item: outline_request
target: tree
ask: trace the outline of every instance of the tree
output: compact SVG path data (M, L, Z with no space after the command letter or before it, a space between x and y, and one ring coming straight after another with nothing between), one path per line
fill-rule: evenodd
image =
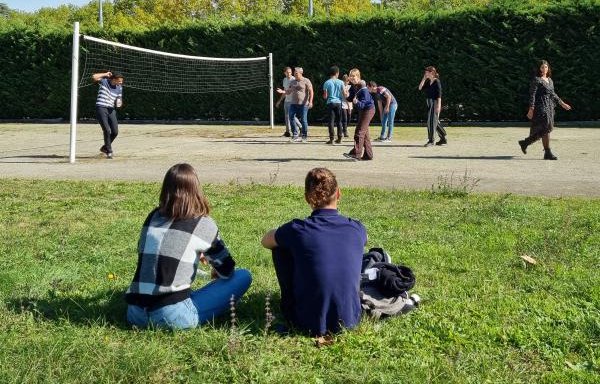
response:
M0 16L8 16L10 12L10 8L4 3L0 3Z

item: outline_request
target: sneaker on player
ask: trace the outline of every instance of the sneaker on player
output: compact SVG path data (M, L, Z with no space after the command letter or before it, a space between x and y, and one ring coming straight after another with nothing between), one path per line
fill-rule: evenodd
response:
M341 137L335 140L336 145L337 144L340 144L342 142L342 138Z
M426 147L430 147L434 145L435 144L431 141L429 141L423 146Z
M105 145L102 145L100 148L100 152L107 154L108 154L108 151Z
M333 140L331 139L329 140L324 144L332 145L333 144Z
M435 143L436 146L440 146L447 145L447 141L445 137L441 137L439 141Z
M291 143L297 143L302 142L302 139L300 137L296 136L294 138L293 136L290 140Z
M301 140L303 143L307 143L308 141L307 137L305 136L303 136Z
M106 155L107 159L113 159L113 153L111 152L107 152Z
M283 133L282 137L291 137L291 135L289 131L287 131Z
M359 161L361 160L352 154L348 153L343 153L343 156L353 161Z

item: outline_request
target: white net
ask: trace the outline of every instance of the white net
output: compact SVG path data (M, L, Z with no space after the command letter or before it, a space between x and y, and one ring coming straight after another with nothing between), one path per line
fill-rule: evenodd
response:
M262 57L242 59L213 58L182 55L150 50L107 41L83 35L83 41L81 47L83 66L79 87L84 87L92 84L91 75L95 73L110 71L123 73L127 87L148 91L159 92L188 93L223 93L265 87L269 87L269 72L268 57Z

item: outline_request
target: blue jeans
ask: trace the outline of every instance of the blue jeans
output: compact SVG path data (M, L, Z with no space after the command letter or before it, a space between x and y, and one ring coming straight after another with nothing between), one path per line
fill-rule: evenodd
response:
M286 132L292 132L293 130L291 127L293 123L295 128L297 132L297 130L301 125L300 121L296 118L295 117L293 121L290 120L289 112L291 104L291 102L284 101L284 116L286 127Z
M381 139L390 138L391 140L394 127L394 120L395 114L397 110L397 103L392 103L388 113L383 113L382 119L381 124L382 122L382 128L380 136ZM387 130L387 135L386 133Z
M232 294L237 302L250 286L252 279L250 272L245 269L237 269L229 279L218 279L209 283L198 290L191 292L190 298L184 300L174 304L168 305L149 311L145 308L134 305L128 305L127 314L127 321L131 324L141 328L152 326L160 328L181 329L193 328L201 324L212 320L229 309Z
M303 138L307 138L307 132L308 128L307 121L308 105L300 104L290 104L289 116L290 122L299 116L300 121L302 130L301 135ZM296 127L292 124L292 131L293 137L298 137L298 133Z

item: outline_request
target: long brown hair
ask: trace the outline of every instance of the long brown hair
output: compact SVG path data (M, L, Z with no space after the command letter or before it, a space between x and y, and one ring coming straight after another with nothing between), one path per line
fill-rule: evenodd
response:
M545 60L540 60L537 64L535 71L537 77L541 77L542 75L541 70L541 66L545 64L546 65L548 66L547 76L549 79L552 75L552 72L550 64Z
M208 215L210 211L208 201L201 191L198 177L193 167L186 163L181 163L173 166L166 172L163 182L159 202L159 211L161 215L175 220L199 217Z
M307 202L314 208L321 208L333 202L338 186L335 175L328 168L314 168L309 171L305 179L305 197Z
M432 72L435 78L438 79L439 79L439 74L436 68L432 66L427 66L425 69L425 71L430 72Z

